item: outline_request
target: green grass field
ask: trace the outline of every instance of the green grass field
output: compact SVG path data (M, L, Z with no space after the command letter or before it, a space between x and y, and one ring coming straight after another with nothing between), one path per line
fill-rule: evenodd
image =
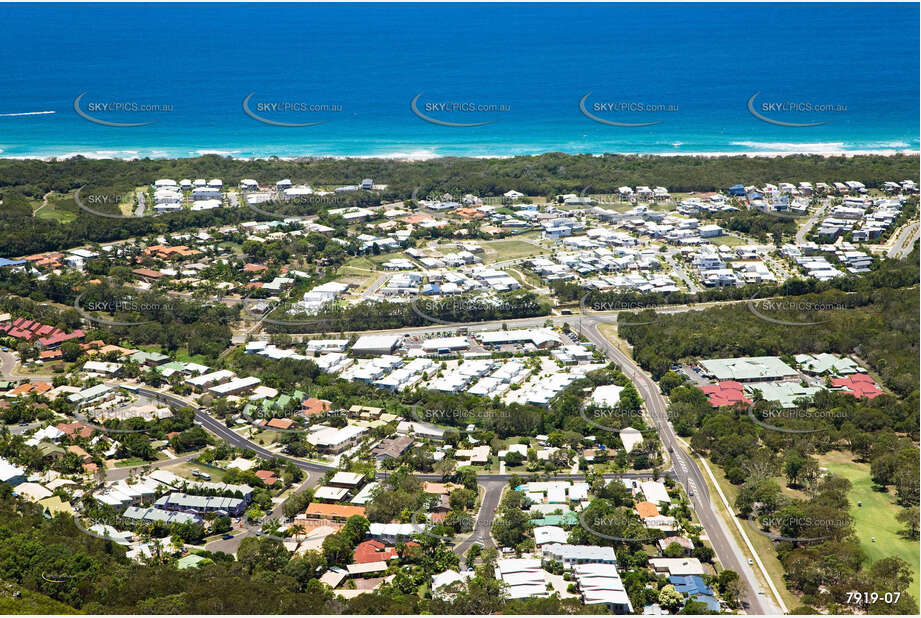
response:
M712 238L711 242L718 245L723 245L731 247L735 247L749 244L748 242L737 237L733 236L723 235L723 236Z
M196 480L196 477L192 473L196 470L211 475L211 482L224 482L227 471L206 466L200 464L195 462L186 462L171 466L165 466L164 469L184 478L191 480Z
M37 200L34 215L37 219L53 220L63 223L68 223L76 219L80 211L71 195L65 195L54 194L49 197L46 205L42 206L42 202Z
M919 542L907 540L900 533L904 526L895 519L901 508L896 502L893 494L874 491L868 464L854 463L846 453L832 452L820 459L820 465L825 467L832 473L847 479L853 484L849 493L850 513L854 520L854 527L862 549L867 555L871 562L887 557L893 556L901 558L911 565L913 573L913 584L912 588L915 598L919 599ZM857 502L863 503L859 508Z
M489 263L523 258L538 255L547 251L528 242L517 240L504 240L492 241L481 243L485 251L484 262Z

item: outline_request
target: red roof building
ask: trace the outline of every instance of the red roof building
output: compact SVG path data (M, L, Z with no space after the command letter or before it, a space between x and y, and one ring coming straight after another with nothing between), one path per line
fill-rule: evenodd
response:
M642 501L635 504L635 508L640 518L644 520L651 517L655 517L660 514L656 505L647 501Z
M703 392L707 394L709 402L715 407L734 405L739 403L752 404L751 400L745 397L743 385L736 381L723 381L716 384L704 385L699 387Z
M17 317L11 324L0 326L0 332L4 332L9 336L31 342L36 340L39 345L46 348L55 347L66 341L77 339L82 339L84 335L83 331L78 329L69 334L58 328L35 321Z
M303 400L302 404L301 413L306 416L321 414L330 410L331 405L331 401L323 400L313 397Z
M353 553L353 563L368 563L380 561L388 561L399 556L394 547L386 547L382 542L375 540L368 540L357 545Z
M60 423L56 425L56 428L70 437L75 437L88 438L92 436L93 428L89 427L78 421L73 423Z
M273 471L265 470L256 470L255 475L263 481L267 486L271 486L275 484L278 480L278 478Z
M138 268L132 270L132 273L144 278L151 279L158 279L164 276L161 272L148 268Z
M831 382L834 387L844 387L844 391L858 398L865 398L872 399L884 393L869 375L861 373L856 373L843 378L832 378Z

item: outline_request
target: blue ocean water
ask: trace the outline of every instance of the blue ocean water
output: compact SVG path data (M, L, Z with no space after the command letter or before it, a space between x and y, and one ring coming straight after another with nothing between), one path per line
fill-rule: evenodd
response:
M275 4L0 4L4 35L0 48L0 156L191 156L210 151L236 156L502 156L557 151L573 153L629 152L642 153L810 152L919 150L919 8L917 4ZM83 93L78 109L104 123L153 123L132 127L98 125L75 112L74 100ZM758 92L752 108L766 118L794 124L825 123L817 126L782 126L756 118L746 104ZM241 103L251 92L249 111L270 122L319 125L291 127L262 122L246 114ZM618 126L593 120L579 109L583 96L585 110L600 120L648 126ZM418 94L416 110L437 122L422 120L409 106ZM163 105L159 111L141 111L143 105ZM117 103L128 111L110 111Z

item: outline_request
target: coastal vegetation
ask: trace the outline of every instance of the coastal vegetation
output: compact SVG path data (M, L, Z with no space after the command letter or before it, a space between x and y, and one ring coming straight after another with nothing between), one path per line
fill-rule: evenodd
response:
M738 183L758 185L798 178L814 181L857 180L874 189L887 180L918 179L918 155L871 155L847 156L794 155L782 157L726 157L623 155L608 154L601 156L553 153L502 159L442 158L413 162L394 159L268 159L246 160L213 155L184 159L98 160L79 157L63 160L0 160L0 256L15 256L73 247L88 242L107 242L150 233L150 218L110 219L82 212L74 220L34 218L30 200L40 200L48 191L64 195L90 183L116 196L163 178L220 177L231 187L244 178L255 178L268 184L284 178L314 186L350 184L369 177L387 185L385 190L370 192L351 192L334 200L335 207L354 205L374 205L431 194L498 196L511 189L536 197L582 192L612 194L622 185L663 185L673 192L719 191ZM208 211L185 211L158 216L152 225L161 233L267 218L253 209L223 209ZM298 214L321 214L333 203L304 202Z

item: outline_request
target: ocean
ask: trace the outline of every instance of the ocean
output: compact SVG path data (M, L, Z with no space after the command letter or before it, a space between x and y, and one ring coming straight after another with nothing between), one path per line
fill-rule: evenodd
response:
M212 152L237 157L353 156L370 157L507 156L548 152L665 154L894 152L919 150L919 8L917 4L857 4L0 4L4 35L0 50L0 157L186 157Z

